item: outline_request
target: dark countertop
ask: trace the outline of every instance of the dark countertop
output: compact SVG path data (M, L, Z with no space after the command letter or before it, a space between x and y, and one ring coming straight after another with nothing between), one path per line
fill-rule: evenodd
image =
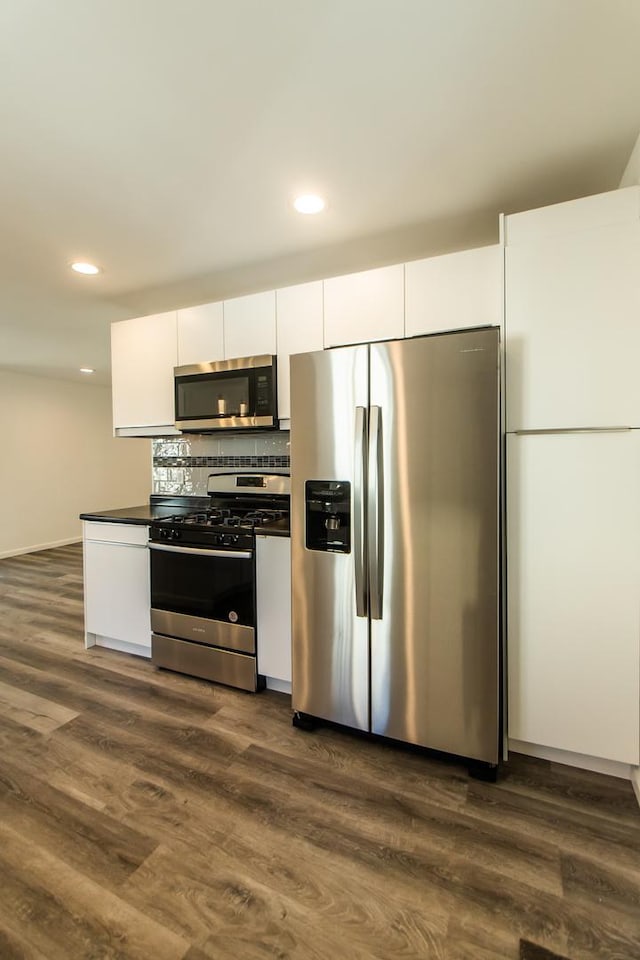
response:
M181 513L187 513L193 508L153 504L146 504L113 510L80 514L80 519L84 520L147 525L155 520L164 518Z
M194 507L193 503L176 505L175 499L172 503L154 503L105 511L90 512L80 514L80 520L143 525L148 525L155 520L193 511ZM262 526L255 531L261 535L289 537L290 533L288 520L282 519Z
M277 536L290 537L290 528L289 519L279 519L269 524L265 524L255 529L256 535Z

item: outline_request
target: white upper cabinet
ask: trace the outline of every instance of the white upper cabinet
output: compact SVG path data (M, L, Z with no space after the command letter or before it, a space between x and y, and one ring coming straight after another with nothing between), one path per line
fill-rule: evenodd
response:
M276 354L276 311L275 290L265 292L224 301L224 359Z
M407 263L405 269L406 314L405 319L405 333L407 337L466 328L501 324L503 304L503 252L500 244Z
M278 386L278 414L280 419L289 419L291 415L290 400L289 359L292 354L323 350L323 281L318 281L284 288L276 291L277 326Z
M512 739L634 765L639 763L640 695L640 497L640 431L615 433L507 436L507 500L509 735Z
M111 329L113 422L116 434L124 436L148 435L177 433L174 424L174 368L177 363L177 316L175 311L113 323Z
M224 359L223 306L222 301L178 310L177 318L178 365L195 364Z
M640 342L640 188L634 187L505 218L505 243L506 410L508 431L571 427L640 426L640 380L637 371Z
M388 339L404 338L404 263L391 266L324 280L324 343L325 347Z

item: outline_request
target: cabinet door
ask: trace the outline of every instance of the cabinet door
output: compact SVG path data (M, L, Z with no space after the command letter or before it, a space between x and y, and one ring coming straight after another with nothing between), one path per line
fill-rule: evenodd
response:
M258 634L257 641L258 672L265 676L287 682L291 682L291 543L288 537L257 536L256 541L256 578Z
M631 764L639 762L640 528L640 430L614 434L507 436L507 541L509 736L514 739Z
M224 359L223 318L223 302L217 302L179 310L177 314L177 333L178 365L194 364Z
M387 267L324 280L324 343L326 347L388 339L404 338L404 264L399 264Z
M224 358L248 357L266 354L271 355L276 354L276 323L275 290L224 301Z
M640 426L640 379L637 373L637 359L640 354L640 221L611 224L507 246L505 253L506 405L508 430L621 425Z
M502 246L495 245L407 263L405 267L406 308L405 333L407 337L465 328L500 325L502 320L502 293L503 287Z
M149 558L147 547L131 544L86 540L84 545L85 555L84 559L86 632L137 646L143 654L151 650Z
M114 428L158 428L169 427L169 432L174 432L174 390L173 371L177 361L177 318L175 312L171 312L113 323L111 330L112 360L112 383Z
M292 354L315 351L323 349L323 289L321 281L289 287L276 291L278 376L278 413L280 419L289 419L291 415L290 399L289 359Z

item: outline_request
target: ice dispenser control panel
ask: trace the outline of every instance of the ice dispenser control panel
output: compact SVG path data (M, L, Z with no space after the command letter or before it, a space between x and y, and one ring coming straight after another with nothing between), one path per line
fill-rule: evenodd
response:
M351 484L347 481L309 480L305 484L306 547L311 550L327 552L349 553L351 546Z

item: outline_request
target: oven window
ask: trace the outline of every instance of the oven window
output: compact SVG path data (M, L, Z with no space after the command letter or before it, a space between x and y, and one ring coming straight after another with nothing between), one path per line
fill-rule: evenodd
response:
M250 376L237 373L229 376L211 376L178 378L176 382L176 413L178 418L189 419L198 419L214 417L243 416L250 415Z
M151 599L153 608L178 613L255 627L253 559L185 554L151 549Z

